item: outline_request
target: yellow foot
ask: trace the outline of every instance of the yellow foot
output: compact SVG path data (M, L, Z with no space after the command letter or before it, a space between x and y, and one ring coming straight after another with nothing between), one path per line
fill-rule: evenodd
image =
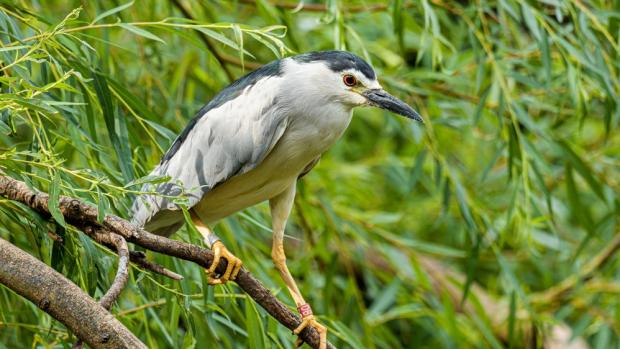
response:
M213 262L210 267L205 272L209 274L208 285L214 285L223 284L230 280L234 280L242 266L242 261L230 252L221 241L216 241L211 247L214 253L214 257ZM222 257L228 261L226 272L218 277L213 275Z
M306 327L311 326L319 333L320 337L320 342L319 349L327 349L327 328L316 321L316 320L309 305L308 304L304 304L300 306L299 305L298 309L302 316L302 323L292 332L296 335L299 335ZM296 343L297 347L301 346L304 342L299 338L297 338Z

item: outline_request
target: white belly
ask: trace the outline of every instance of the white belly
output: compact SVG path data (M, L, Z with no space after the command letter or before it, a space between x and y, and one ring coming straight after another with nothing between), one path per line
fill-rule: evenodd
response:
M209 224L217 221L243 209L269 199L281 193L296 181L303 169L317 157L321 154L313 151L298 152L292 157L295 148L285 142L277 144L264 161L254 169L244 174L234 177L219 185L205 195L202 199L194 208L202 220Z
M209 225L236 212L276 196L295 183L302 171L332 145L341 135L347 127L352 115L349 110L345 113L333 113L329 121L321 123L310 123L304 120L289 126L280 140L260 165L244 174L229 179L208 192L194 208L202 220Z
M264 168L259 167L245 174L228 181L217 187L205 195L201 201L193 208L205 223L210 224L215 222L245 208L249 207L266 200L282 192L296 180L296 176L275 176Z

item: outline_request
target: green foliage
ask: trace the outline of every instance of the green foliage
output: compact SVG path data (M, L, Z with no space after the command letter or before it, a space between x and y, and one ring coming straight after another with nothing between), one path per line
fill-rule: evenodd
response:
M228 73L238 78L256 62L264 63L293 52L345 48L371 60L385 88L416 106L427 122L425 127L374 109L359 109L346 135L302 181L285 242L289 266L307 300L329 329L329 339L339 347L395 348L524 347L524 330L536 327L539 340L552 325L563 322L597 349L620 346L617 257L559 299L539 297L546 290L578 272L617 236L620 207L620 137L617 131L620 120L620 7L607 1L525 2L509 0L469 2L427 1L327 1L323 11L274 5L269 1L183 2L197 20L187 19L172 1L0 1L0 170L49 192L53 204L59 195L79 196L104 212L125 216L146 175L195 112L229 82ZM198 348L216 343L221 348L292 348L295 338L234 285L207 287L205 274L196 265L154 254L149 257L186 277L179 283L132 268L129 285L111 311L151 348ZM59 224L44 220L25 206L0 199L0 236L53 266L94 297L101 297L113 279L117 258L62 221L56 208L50 211ZM290 305L294 304L272 264L268 207L263 204L220 222L215 228L244 265ZM0 348L28 347L67 348L74 340L65 328L30 303L0 285ZM439 270L427 268L430 258L459 273L445 274L453 288L433 289ZM478 295L481 290L504 306L502 322ZM204 34L226 63L225 70L199 36ZM201 239L183 229L175 238L202 245ZM469 312L462 313L461 301L467 300Z

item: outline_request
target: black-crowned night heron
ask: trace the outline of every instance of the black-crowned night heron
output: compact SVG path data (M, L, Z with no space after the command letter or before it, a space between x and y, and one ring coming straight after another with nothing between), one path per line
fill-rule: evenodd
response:
M341 50L308 53L274 61L241 78L223 90L201 110L177 138L150 175L157 176L168 176L171 180L156 185L155 191L162 195L146 195L139 198L133 208L133 219L135 223L154 233L167 236L178 230L184 222L179 199L184 199L194 224L215 254L214 264L207 270L210 284L219 284L235 278L242 264L224 245L208 226L238 211L266 200L270 203L273 232L272 256L274 263L290 292L303 319L302 324L293 332L297 334L308 325L315 327L321 335L321 348L326 346L326 329L315 320L287 267L283 245L284 230L296 194L296 181L314 167L322 154L341 136L351 120L353 108L359 106L376 106L422 122L419 114L406 104L383 90L372 67L358 56ZM222 257L228 261L226 273L218 276L212 275Z

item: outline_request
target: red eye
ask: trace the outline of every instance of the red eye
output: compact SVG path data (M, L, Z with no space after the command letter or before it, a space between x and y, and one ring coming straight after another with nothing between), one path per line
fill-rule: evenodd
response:
M357 80L353 75L347 74L343 76L343 81L345 85L349 86L353 86L357 84Z

